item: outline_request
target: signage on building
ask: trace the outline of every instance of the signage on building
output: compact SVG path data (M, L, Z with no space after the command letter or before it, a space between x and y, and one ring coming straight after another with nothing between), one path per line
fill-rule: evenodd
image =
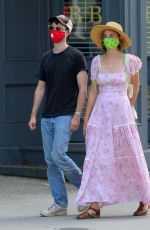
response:
M80 49L84 54L84 55L88 57L93 56L97 53L97 49L90 39L90 32L93 25L102 23L102 7L101 0L91 0L93 1L85 0L65 0L64 3L64 14L69 17L72 21L74 26L73 25L73 30L71 36L70 35L71 44L76 47Z

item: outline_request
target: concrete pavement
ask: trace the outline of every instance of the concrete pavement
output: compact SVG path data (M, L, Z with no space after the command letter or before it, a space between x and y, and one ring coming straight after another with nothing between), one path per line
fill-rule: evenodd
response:
M49 194L49 190L47 180L41 179L24 178L18 177L0 176L0 230L89 230L100 230L98 229L107 230L132 230L146 230L150 229L150 211L147 216L143 217L133 217L132 215L133 211L137 208L137 202L126 203L117 205L108 206L102 209L101 215L101 219L80 220L76 220L75 216L79 213L76 210L75 199L77 190L71 185L67 184L68 189L69 201L68 216L62 217L47 217L49 218L39 216L39 211L48 207L51 198Z

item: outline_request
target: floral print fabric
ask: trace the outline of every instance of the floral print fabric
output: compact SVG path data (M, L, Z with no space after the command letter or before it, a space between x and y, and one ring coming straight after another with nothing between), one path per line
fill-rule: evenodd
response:
M88 123L86 138L86 155L83 168L83 175L81 185L76 200L77 204L83 205L87 205L91 202L98 202L103 205L105 205L134 200L141 201L146 204L150 202L150 182L148 170L145 159L140 140L136 123L135 122L127 95L126 69L125 65L122 72L118 73L105 73L101 71L100 60L98 55L92 60L91 71L91 81L96 80L99 86L99 93L98 95ZM142 64L140 59L133 55L129 54L130 74L132 76L141 69Z

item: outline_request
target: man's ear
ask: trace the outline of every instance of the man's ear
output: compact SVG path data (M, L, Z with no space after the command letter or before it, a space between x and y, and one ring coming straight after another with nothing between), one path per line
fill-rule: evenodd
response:
M70 36L71 32L67 30L66 33L66 37L68 38Z
M68 30L67 29L67 34L70 35L72 33Z

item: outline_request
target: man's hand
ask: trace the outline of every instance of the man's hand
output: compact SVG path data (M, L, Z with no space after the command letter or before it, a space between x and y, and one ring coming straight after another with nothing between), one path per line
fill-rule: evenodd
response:
M32 131L34 131L36 128L36 117L34 116L32 117L31 117L29 122L28 125L29 129Z
M78 130L80 123L80 118L78 118L74 115L71 121L70 127L70 131L73 132Z

